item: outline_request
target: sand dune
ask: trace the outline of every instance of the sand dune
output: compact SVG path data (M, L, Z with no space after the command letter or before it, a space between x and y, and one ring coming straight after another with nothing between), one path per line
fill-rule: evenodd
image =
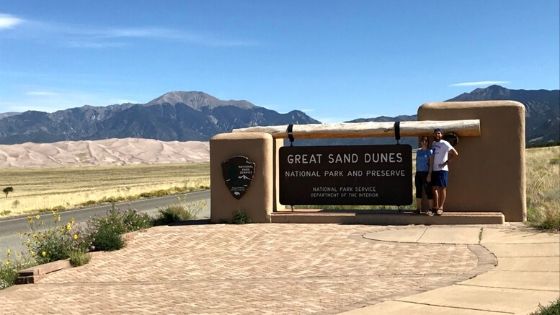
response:
M123 139L110 139L91 141L67 141L52 143L27 143L11 145L0 145L0 168L15 167L54 167L77 166L112 165L170 163L192 163L209 161L209 143L196 141L179 142L175 141L167 142L149 139L127 138Z

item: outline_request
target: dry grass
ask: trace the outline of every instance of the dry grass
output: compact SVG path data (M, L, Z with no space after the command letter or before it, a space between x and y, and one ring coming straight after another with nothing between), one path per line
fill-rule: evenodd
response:
M169 192L200 189L209 187L209 163L200 163L198 164L164 164L105 167L107 166L72 168L6 169L0 170L0 187L13 186L14 190L6 199L3 194L0 198L0 216L12 216L40 210L62 207L69 208L86 203L92 203L104 200L125 199L154 191Z
M526 163L527 205L528 219L529 223L538 227L546 229L560 229L560 145L554 147L532 148L526 149Z

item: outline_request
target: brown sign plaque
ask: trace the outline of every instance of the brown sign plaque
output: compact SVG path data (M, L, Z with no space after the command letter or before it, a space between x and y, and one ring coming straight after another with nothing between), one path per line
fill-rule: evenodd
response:
M251 184L255 170L255 163L251 161L245 156L235 156L222 163L222 172L225 183L234 198L239 199L243 196Z
M407 205L412 203L412 150L410 145L370 145L366 146L318 146L284 147L280 148L279 159L279 165L280 203L287 205Z

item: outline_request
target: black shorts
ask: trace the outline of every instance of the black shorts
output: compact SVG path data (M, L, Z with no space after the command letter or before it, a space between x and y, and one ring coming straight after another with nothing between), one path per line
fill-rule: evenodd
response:
M428 199L432 199L432 188L431 184L427 182L427 178L428 172L416 172L415 176L416 198L422 198L423 192L425 192Z

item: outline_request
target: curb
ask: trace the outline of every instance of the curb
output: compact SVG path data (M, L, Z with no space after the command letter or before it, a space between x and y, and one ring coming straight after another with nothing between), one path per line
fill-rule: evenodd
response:
M36 283L45 276L50 273L65 269L72 268L72 266L69 261L69 258L64 260L60 260L36 266L25 269L18 272L18 277L16 280L15 284L31 284Z
M62 270L71 268L75 268L70 264L69 259L64 259L35 266L22 270L18 271L18 276L15 282L16 285L27 284L32 284L36 283L43 278L48 274ZM139 231L135 231L127 233L120 235L125 243L126 244L133 240ZM86 253L92 258L100 253L102 253L105 251L95 251Z

